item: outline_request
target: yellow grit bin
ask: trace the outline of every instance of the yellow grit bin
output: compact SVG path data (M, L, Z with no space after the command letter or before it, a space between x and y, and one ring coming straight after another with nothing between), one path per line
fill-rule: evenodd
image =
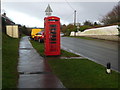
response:
M39 32L43 30L41 29L32 29L31 33L31 37L34 38L34 36Z

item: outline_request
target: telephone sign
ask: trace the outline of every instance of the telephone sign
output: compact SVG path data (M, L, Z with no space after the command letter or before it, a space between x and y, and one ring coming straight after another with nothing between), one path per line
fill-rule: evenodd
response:
M44 52L46 56L49 56L60 55L60 18L53 16L48 16L50 17L46 17L45 16L44 21L45 34L44 45L45 51Z

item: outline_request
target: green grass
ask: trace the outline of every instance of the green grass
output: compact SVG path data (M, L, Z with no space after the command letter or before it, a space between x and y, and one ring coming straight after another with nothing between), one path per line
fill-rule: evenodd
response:
M10 37L9 37L3 33L2 36L2 88L15 88L17 87L18 79L18 74L17 70L18 60L19 55L18 52L19 43L19 39L14 39Z
M61 56L64 57L78 57L80 56L73 53L69 52L68 52L64 50L61 49Z
M67 37L72 37L77 38L89 40L99 40L97 39L88 37L80 36L69 36Z
M89 60L85 59L78 59L80 60L76 59L77 60L73 59L60 59L58 60L50 60L48 61L50 65L51 66L53 71L60 79L63 83L65 87L70 88L118 88L118 73L113 71L112 70L112 74L106 74L105 69L106 68Z
M92 37L79 36L66 36L69 37L77 38L81 39L92 40L103 42L104 41L111 41L109 40L103 39Z
M31 41L31 42L33 46L42 57L45 57L44 52L44 43L40 43L36 41L36 42L32 40ZM80 56L73 53L71 53L61 49L61 55L59 56L66 57L77 57Z
M106 74L105 67L104 67L101 65L97 64L92 61L85 59L60 59L56 58L56 60L48 60L48 62L52 69L54 74L58 76L58 77L62 82L66 88L118 88L118 75L120 75L120 74L116 73L118 72L112 71L112 74ZM38 52L42 56L44 56L44 45L43 43L39 43L34 41L31 41L31 42L33 46ZM63 50L61 50L62 55L60 56L69 56L67 57L74 56L78 56L74 54L72 54Z

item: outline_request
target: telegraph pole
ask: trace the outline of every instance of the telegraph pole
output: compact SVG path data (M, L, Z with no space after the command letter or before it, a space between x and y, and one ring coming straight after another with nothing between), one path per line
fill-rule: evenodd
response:
M76 26L76 9L74 12L74 26Z
M120 0L118 3L118 23L120 23Z

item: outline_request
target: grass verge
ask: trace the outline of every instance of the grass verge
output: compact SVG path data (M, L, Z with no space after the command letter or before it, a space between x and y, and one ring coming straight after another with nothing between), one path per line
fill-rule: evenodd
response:
M31 42L33 46L42 57L46 56L44 54L44 43L34 42L36 41L31 40L30 42ZM61 49L61 56L64 57L77 57L80 56L73 53L71 53Z
M19 55L18 52L19 43L19 39L14 39L8 36L3 33L2 36L2 88L17 88L18 78L18 74L17 70L18 60Z
M66 37L71 37L83 39L90 40L97 40L99 39L90 38L90 37L78 36L68 36Z
M118 88L118 83L119 85L118 78L120 74L114 71L112 71L112 74L106 74L105 69L106 68L101 65L97 64L94 62L87 59L58 59L54 60L48 60L48 62L52 69L54 74L56 74L62 82L66 88ZM44 56L43 52L44 50L44 45L34 41L31 41L31 42L33 46L38 52L42 56ZM76 54L72 54L70 55L69 52L67 52L63 50L62 52L61 50L62 54L62 55L66 56L73 56Z
M76 59L77 60L73 59L60 59L58 60L50 60L48 61L50 65L51 66L54 73L58 76L65 86L65 87L70 88L118 88L118 75L120 75L116 72L112 71L112 74L106 74L105 69L106 68L89 60L85 59L78 59L80 60Z

